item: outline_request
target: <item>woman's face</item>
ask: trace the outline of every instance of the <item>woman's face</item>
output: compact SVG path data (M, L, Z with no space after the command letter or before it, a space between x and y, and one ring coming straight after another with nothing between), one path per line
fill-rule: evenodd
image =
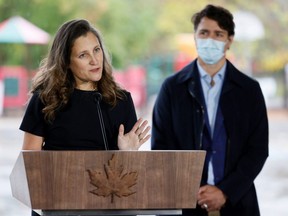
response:
M89 32L87 34L76 39L72 47L70 59L70 63L69 67L72 72L76 82L76 88L83 90L93 90L98 87L93 83L100 80L102 76L103 66L103 52L97 37L93 33Z

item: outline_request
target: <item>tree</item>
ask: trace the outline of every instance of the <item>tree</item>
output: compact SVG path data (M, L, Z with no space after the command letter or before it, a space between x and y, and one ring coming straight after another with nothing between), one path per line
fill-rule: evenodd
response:
M75 11L69 10L64 10L65 7L61 7L61 5L64 5L64 0L54 1L20 0L12 0L8 1L0 1L0 20L3 21L13 16L21 16L49 33L53 35L53 34L57 29L60 23L67 19ZM0 65L24 65L30 69L34 69L38 67L41 60L45 55L47 51L47 46L40 46L38 45L26 47L22 44L0 44L0 53L1 60ZM26 56L28 51L30 60L27 64Z

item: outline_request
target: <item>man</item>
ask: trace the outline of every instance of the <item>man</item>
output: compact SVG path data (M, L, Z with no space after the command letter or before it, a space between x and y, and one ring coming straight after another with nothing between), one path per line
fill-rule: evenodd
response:
M238 71L225 57L226 52L230 47L233 41L235 27L232 14L227 10L221 7L211 5L207 5L204 9L191 18L194 25L195 36L194 36L198 54L198 58L185 67L179 72L166 79L161 88L153 110L152 145L152 150L207 150L201 185L198 195L198 204L196 209L183 209L183 215L207 215L212 212L216 212L222 216L256 216L260 215L255 187L253 182L261 170L268 156L268 123L265 102L258 82Z

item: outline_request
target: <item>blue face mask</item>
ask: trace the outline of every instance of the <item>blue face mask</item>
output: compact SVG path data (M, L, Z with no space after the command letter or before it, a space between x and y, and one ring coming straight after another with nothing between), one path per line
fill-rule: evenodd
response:
M197 51L200 58L207 64L216 64L224 55L225 47L226 43L221 41L219 41L212 39L204 39L196 38Z

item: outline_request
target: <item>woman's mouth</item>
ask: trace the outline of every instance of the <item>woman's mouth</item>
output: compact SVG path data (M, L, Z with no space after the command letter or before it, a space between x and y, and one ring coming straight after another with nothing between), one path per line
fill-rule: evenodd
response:
M99 67L97 68L91 69L90 72L95 72L93 73L99 72L101 68Z

